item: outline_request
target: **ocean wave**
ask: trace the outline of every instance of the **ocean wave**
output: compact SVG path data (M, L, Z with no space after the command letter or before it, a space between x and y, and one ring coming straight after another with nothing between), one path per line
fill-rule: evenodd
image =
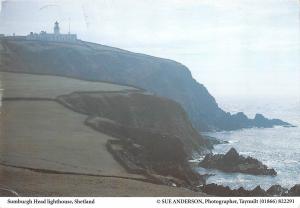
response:
M300 162L299 161L287 159L288 160L284 160L283 163L289 164L294 163L298 163L299 165Z

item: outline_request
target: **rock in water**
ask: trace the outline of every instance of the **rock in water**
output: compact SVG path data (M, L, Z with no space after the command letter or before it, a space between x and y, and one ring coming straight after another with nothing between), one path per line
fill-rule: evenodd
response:
M240 157L237 151L233 148L232 148L224 155L223 159L226 161L231 161L229 162L234 164L238 162L240 158Z
M226 187L212 183L212 184L205 184L201 190L205 193L216 196L226 197L230 196L231 197L238 197L236 196L243 197L247 197L251 196L252 197L254 196L259 197L268 196L267 192L264 190L259 186L258 186L252 190L245 190L245 189L241 187L238 189L230 189L227 185Z
M218 169L223 171L226 172L237 172L255 175L273 175L271 176L277 175L277 172L272 168L270 169L265 165L256 159L249 157L245 158L244 156L239 155L237 151L233 148L231 148L225 155L223 154L215 154L217 155L208 154L204 159L204 160L199 163L199 166L206 168L214 169Z
M288 192L288 195L291 196L300 196L300 184L297 184L291 188Z
M257 187L253 189L250 193L250 196L259 197L263 196L267 196L267 195L266 191L261 188L262 187L258 186Z
M273 196L286 196L288 191L289 190L282 187L279 185L274 185L272 186L267 190L267 194Z
M225 197L232 196L232 190L227 186L225 187L221 185L218 185L213 183L211 184L204 185L203 189L201 190L204 192L211 195Z

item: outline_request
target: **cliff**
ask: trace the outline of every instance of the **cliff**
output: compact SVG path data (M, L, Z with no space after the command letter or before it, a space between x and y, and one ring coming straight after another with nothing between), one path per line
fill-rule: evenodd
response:
M125 91L121 92L77 92L67 95L60 96L56 99L66 107L83 114L89 115L89 117L85 122L85 124L101 132L116 138L115 140L111 140L107 143L107 147L117 161L125 167L128 172L133 173L144 174L158 182L170 185L173 183L180 186L196 186L203 182L201 176L194 172L190 167L188 160L193 152L202 153L213 147L209 142L197 133L190 122L181 106L172 100L147 94L142 91Z
M57 98L60 103L77 112L85 114L90 116L86 123L100 131L106 133L115 137L130 138L136 137L140 139L146 137L155 142L155 136L146 136L146 132L162 135L166 137L170 135L174 136L181 141L186 153L196 152L195 151L201 152L212 148L212 144L208 140L204 138L194 129L185 112L179 104L169 99L147 94L137 91L129 91L125 92L104 92L100 93L80 92L82 93L77 92L67 95L60 96ZM119 129L112 130L111 125L116 125ZM134 136L130 132L135 131L134 135L144 134L142 136Z
M188 162L193 151L201 152L211 148L211 144L199 134L192 126L185 112L179 104L169 99L156 96L144 91L132 87L100 82L93 82L54 76L4 72L0 72L1 82L3 89L0 123L1 135L1 141L6 148L1 152L0 169L7 168L14 168L41 173L45 175L52 174L102 177L170 185L175 186L194 187L204 182L204 178L192 170ZM0 185L5 181L16 181L16 177L0 177ZM52 189L54 185L49 182L48 186ZM144 192L150 195L152 191ZM24 190L16 184L18 189ZM65 180L60 184L66 184ZM115 192L110 195L115 196Z
M128 85L132 85L164 97L169 98L181 104L187 113L195 128L201 131L216 130L233 130L242 128L261 127L272 127L275 125L280 125L284 126L289 124L277 119L273 120L267 119L259 115L254 119L249 119L242 113L232 115L223 111L218 105L214 98L203 85L194 80L188 68L181 64L174 61L131 52L106 46L80 41L75 44L47 42L1 39L0 50L1 55L0 64L1 71L5 71L57 75L77 78L96 81L105 81Z

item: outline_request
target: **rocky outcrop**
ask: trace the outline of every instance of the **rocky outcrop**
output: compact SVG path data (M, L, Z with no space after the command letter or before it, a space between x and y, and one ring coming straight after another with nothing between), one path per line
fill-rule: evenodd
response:
M119 140L110 140L107 144L107 149L115 158L129 173L141 174L145 175L149 178L158 183L173 186L189 187L192 188L204 183L206 182L203 177L191 169L187 161L187 156L180 141L176 138L166 135L152 134L148 132L143 133L149 137L156 138L152 142L149 138L141 139L134 135L141 135L141 132L136 133L134 129L127 129L133 137L125 139L124 137ZM173 144L172 148L170 148L170 144ZM161 137L164 137L162 142ZM114 126L113 128L118 128Z
M291 127L293 126L279 119L269 119L265 118L262 114L256 114L254 120L253 120L256 125L257 123L257 126L262 127L268 128L269 127L273 127L274 125L279 126Z
M291 196L300 196L300 184L297 184L291 188L288 192L288 195Z
M69 95L60 96L56 99L62 104L78 112L89 115L95 119L89 119L89 123L95 122L94 127L99 123L104 123L101 121L105 118L108 121L125 128L129 128L140 129L144 131L158 133L164 135L170 135L175 136L180 139L186 152L190 154L194 152L204 152L213 147L214 142L202 137L193 127L184 111L179 104L171 100L153 95L148 94L141 91L128 91L126 92L112 92L90 93L73 93ZM102 131L107 131L108 127L106 129L102 127ZM123 133L123 135L127 135L126 129ZM108 134L114 134L111 130Z
M268 196L266 191L264 190L259 186L256 187L252 190L245 190L245 189L241 187L237 189L231 189L227 186L225 187L221 185L219 185L212 183L214 184L208 184L203 186L201 190L205 193L216 196L225 197L238 197L236 196L243 197L259 197Z
M249 157L246 158L238 154L238 152L233 148L232 148L225 154L215 154L217 155L210 154L206 155L206 156L203 161L199 162L199 166L206 168L213 169L217 169L221 170L225 172L237 172L256 175L271 175L273 176L277 174L275 170L274 169L270 169L265 165L256 159Z
M284 188L279 185L275 185L271 186L267 191L267 194L270 196L287 196L288 193L288 189Z
M147 94L142 91L134 91L112 92L79 92L57 97L57 101L67 107L77 112L85 114L89 116L85 123L87 125L98 131L116 138L116 140L109 140L106 146L108 150L114 157L128 172L138 174L143 174L157 182L169 185L189 187L195 187L206 182L205 179L192 169L188 162L192 152L197 151L199 152L206 151L212 146L208 140L199 135L190 123L180 105L171 100Z
M228 142L228 141L217 139L217 138L205 135L202 134L202 137L209 141L212 145L225 144L229 143Z
M203 192L211 195L223 197L229 196L232 197L263 197L268 196L266 197L277 196L300 196L300 185L296 185L294 186L289 190L280 186L281 185L274 185L272 186L266 191L259 186L258 186L251 190L245 190L245 189L241 187L237 189L230 189L227 185L226 187L212 183L213 184L208 184L203 186L201 189Z
M187 113L194 127L200 131L217 130L233 130L242 128L261 127L271 127L275 125L289 126L289 124L277 119L266 119L258 114L254 119L250 119L242 113L232 115L223 111L218 105L214 98L203 85L197 82L192 76L188 68L181 64L174 61L131 52L101 45L84 42L78 42L73 44L63 43L54 43L35 41L9 40L1 38L0 43L2 45L0 65L0 70L5 71L57 75L97 81L105 81L128 85L133 85L144 89L157 95L169 98L181 104Z

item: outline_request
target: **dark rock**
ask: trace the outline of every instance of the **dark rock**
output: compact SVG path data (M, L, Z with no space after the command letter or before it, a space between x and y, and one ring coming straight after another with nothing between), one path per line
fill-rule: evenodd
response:
M236 163L239 161L240 157L237 151L233 148L232 148L223 156L223 160L226 161L230 161L230 162L235 164Z
M223 197L255 197L253 196L260 197L267 196L267 192L264 190L259 186L258 186L254 189L250 191L245 189L241 187L238 189L230 189L227 185L226 187L212 183L213 184L210 184L204 185L202 189L201 189L203 192L208 194L211 195Z
M236 121L243 123L248 122L249 119L248 118L243 112L238 112L237 114L233 114L232 116L235 120L236 118Z
M238 152L233 148L231 148L225 155L223 154L218 154L214 155L210 154L206 155L206 156L203 161L201 161L198 165L204 168L217 169L221 170L225 172L237 172L250 174L257 175L271 175L273 176L277 174L275 170L274 169L270 169L265 165L256 159L249 157L246 158L238 154Z
M246 190L242 187L240 187L240 188L233 191L233 196L240 196L245 197L250 196L251 191Z
M229 142L227 141L221 140L214 137L208 136L206 135L202 135L202 137L206 139L211 145L212 149L214 145L221 144L226 144Z
M157 182L168 185L195 187L205 183L205 179L190 167L188 161L188 154L185 152L184 147L180 139L175 136L157 133L138 128L134 128L106 121L102 119L98 119L97 117L92 117L86 121L86 124L99 131L119 139L110 141L106 145L108 150L121 165L130 173L143 174Z
M219 185L212 183L213 184L208 184L203 186L202 191L210 195L225 197L228 196L232 196L232 192L230 188L227 186L225 187L221 185Z
M242 187L241 187L237 189L230 189L230 188L226 186L226 187L212 183L213 184L207 184L202 187L201 191L208 194L216 196L225 197L223 196L238 197L256 197L277 196L300 196L300 184L298 184L293 187L289 190L284 188L279 185L274 185L272 186L266 191L259 186L256 187L252 190L246 190Z
M291 126L290 124L279 119L269 119L265 118L262 114L256 114L254 120L255 123L260 127L264 127L268 128L266 127L281 126Z
M288 191L289 190L282 187L279 185L275 185L271 186L267 191L267 194L271 196L285 196L287 193Z
M259 122L260 121L264 121L267 119L261 114L256 114L254 120Z
M168 135L161 135L149 132L143 132L137 129L125 128L133 140L133 142L129 143L122 140L118 141L116 148L110 146L109 150L122 165L130 172L143 174L154 180L166 185L177 186L186 186L195 187L205 183L205 178L200 175L190 167L187 161L187 155L185 152L179 139ZM115 126L116 132L119 132ZM163 138L163 141L159 141Z
M250 195L248 196L257 197L267 196L267 192L264 190L259 186L258 186L255 188L251 191L250 190Z
M300 196L300 184L297 184L291 188L288 192L288 195L291 196Z

